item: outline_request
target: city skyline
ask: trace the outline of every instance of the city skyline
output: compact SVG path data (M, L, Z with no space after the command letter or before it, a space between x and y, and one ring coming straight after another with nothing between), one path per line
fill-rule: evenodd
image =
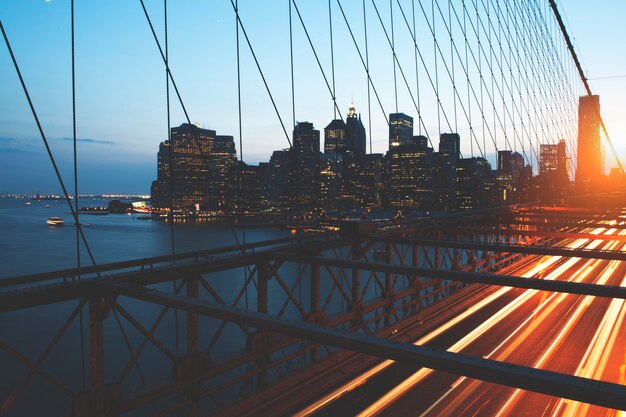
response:
M114 2L105 6L77 4L77 85L80 189L86 192L117 192L146 193L156 168L151 156L155 145L164 140L166 128L163 66L139 6ZM234 41L234 16L227 1L210 10L200 2L191 2L183 6L171 6L171 65L193 122L200 122L207 128L235 136L238 146ZM66 181L71 181L71 109L69 83L69 26L66 3L58 0L1 5L0 13L30 89ZM581 1L562 5L573 38L595 93L601 95L603 116L621 158L626 154L622 138L626 129L622 124L617 98L626 91L626 79L592 80L597 77L622 75L625 65L621 56L604 56L616 42L622 29L617 23L623 3L615 1L589 11ZM13 176L15 180L2 185L2 192L32 192L36 187L53 193L59 191L10 61L4 44L0 51L0 80L4 93L0 99L0 174ZM252 164L267 160L273 150L289 147L243 42L242 57L247 68L243 73L243 160ZM277 93L277 102L288 132L291 124L290 94L286 84L279 81L289 79L287 50L275 51L271 49L277 39L285 47L287 7L273 12L242 1L241 7L242 21L251 35L255 35L254 44L271 86ZM337 105L343 114L350 102L356 103L366 129L375 153L386 153L388 127L374 99L371 106L371 132L364 74L339 13L335 7L335 36L337 79ZM311 120L319 129L332 119L333 107L301 27L294 23L297 46L296 55L296 121ZM372 73L383 97L386 114L394 111L390 53L382 40L371 41ZM315 19L325 19L327 11L302 4L301 8L316 45L324 50L328 41L328 27L313 28ZM451 130L438 127L432 104L422 104L424 127L432 138ZM407 92L400 87L398 110L418 116ZM162 11L157 4L148 3L148 9L162 37ZM459 128L462 153L470 155L471 135ZM172 126L185 121L178 104L172 96ZM329 72L330 58L326 50L320 57L324 69ZM405 66L410 65L411 52L409 48L401 51ZM276 21L268 33L262 33L263 21ZM489 148L485 156L495 166L496 151ZM606 173L614 163L611 154L605 156ZM220 67L208 66L212 56L219 57ZM210 16L211 25L205 27L200 24L202 16ZM36 65L43 59L51 64L44 69ZM108 15L114 26L100 24ZM411 44L405 32L398 41ZM474 133L480 137L482 127L476 123ZM451 91L444 91L445 98L450 106ZM499 149L508 148L499 136ZM608 48L593 48L596 43L606 44ZM194 6L197 15L189 20ZM423 78L422 90L429 88ZM420 33L423 39L428 39L428 33Z

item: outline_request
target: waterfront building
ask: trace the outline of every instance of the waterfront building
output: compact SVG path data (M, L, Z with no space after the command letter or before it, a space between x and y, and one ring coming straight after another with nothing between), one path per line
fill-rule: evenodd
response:
M215 136L215 131L201 128L197 126L186 123L171 129L171 139L160 144L158 154L157 179L152 187L152 194L153 206L160 208L169 208L171 203L172 207L178 209L186 208L199 210L211 208L217 202L219 193L212 177L211 158Z

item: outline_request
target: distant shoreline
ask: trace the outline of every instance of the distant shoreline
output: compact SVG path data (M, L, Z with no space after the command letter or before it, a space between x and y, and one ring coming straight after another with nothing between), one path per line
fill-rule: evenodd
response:
M141 194L79 194L78 198L112 199L134 199L149 200L151 195ZM23 199L46 200L62 200L66 197L62 195L56 194L42 194L38 195L18 194L0 194L0 199ZM70 195L69 198L73 200L74 195Z

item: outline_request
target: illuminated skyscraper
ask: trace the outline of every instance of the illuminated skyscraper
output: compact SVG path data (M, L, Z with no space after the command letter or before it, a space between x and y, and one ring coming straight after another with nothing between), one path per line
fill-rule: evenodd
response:
M387 156L388 176L387 189L388 203L390 207L405 209L417 209L426 210L432 208L433 196L433 149L427 146L428 141L426 137L416 136L403 145L395 146L388 151Z
M324 154L343 154L346 147L346 125L344 121L340 119L335 119L328 124L324 130Z
M354 153L359 156L365 155L366 151L366 132L360 117L356 112L355 106L351 104L348 111L346 119L346 131L345 146L346 150Z
M398 146L408 144L412 141L413 135L413 118L403 113L393 113L389 115L389 149Z
M196 208L207 209L216 198L216 186L212 180L211 163L211 158L215 137L215 131L205 129L189 124L183 124L171 129L171 141L166 141L160 144L158 156L158 167L157 180L153 183L152 190L153 206L158 207L170 207L170 189L172 208Z
M578 192L585 193L592 191L601 179L602 171L601 152L600 131L600 107L598 95L581 96L579 100L578 125L577 166L576 177L576 187Z

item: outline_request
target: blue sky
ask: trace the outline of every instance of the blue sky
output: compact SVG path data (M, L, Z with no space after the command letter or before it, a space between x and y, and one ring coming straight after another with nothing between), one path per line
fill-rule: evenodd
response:
M146 193L155 174L158 143L166 137L164 69L138 0L76 1L76 53L80 189L85 192ZM238 137L234 14L229 0L169 0L170 66L193 122ZM72 184L72 137L71 114L69 0L25 0L0 2L0 14L52 148L68 184ZM4 44L0 42L0 192L29 193L38 187L43 193L60 191ZM589 78L626 75L626 56L622 53L626 30L622 22L626 12L626 1L606 0L591 7L586 0L559 1ZM288 131L292 125L287 1L239 0L243 20ZM272 151L288 145L248 49L242 37L242 62L243 158L250 163L268 160ZM332 101L294 10L294 46L296 93L296 120L313 122L320 131L333 117ZM333 30L335 53L337 103L344 113L352 100L368 126L366 76L335 1L333 1ZM368 2L368 24L371 73L386 113L395 112L392 57L380 25ZM626 93L626 78L590 81L594 92L601 95L602 113L621 157L626 156L625 126L622 103ZM331 72L327 2L299 0L299 6L328 78ZM445 123L437 124L437 105L423 68L419 67L423 127L436 145L439 131L449 131ZM453 125L452 107L457 104L458 131L462 134L463 155L477 154L473 141L439 60L441 101ZM397 7L394 17L397 54L413 89L415 77L412 42ZM373 150L380 153L387 151L387 130L383 114L372 95L371 113ZM363 49L363 21L361 0L341 1L360 45ZM433 42L425 19L417 11L418 43L429 66L433 61ZM159 37L163 37L163 1L145 0ZM398 110L417 116L410 94L398 77ZM176 98L172 94L172 125L184 123L184 117ZM390 18L388 2L377 2L388 31ZM473 109L473 128L480 144L482 134L477 109ZM495 140L499 149L508 148L501 133ZM445 54L452 53L444 35L440 45ZM492 156L496 148L487 142L486 156ZM458 61L454 76L463 79ZM431 13L429 0L423 2L427 14ZM400 2L409 12L411 2L406 0ZM443 20L435 19L439 31L443 30ZM449 2L439 0L445 12ZM607 169L614 162L607 156ZM515 141L509 130L509 143Z

